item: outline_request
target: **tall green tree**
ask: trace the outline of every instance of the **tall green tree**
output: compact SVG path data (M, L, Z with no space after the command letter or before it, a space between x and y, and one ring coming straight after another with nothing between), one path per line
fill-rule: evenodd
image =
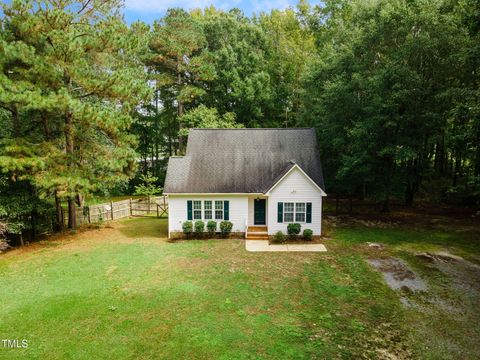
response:
M69 228L75 228L75 202L81 202L82 195L104 186L112 185L120 178L129 178L135 169L135 139L127 132L132 120L131 114L137 104L149 96L144 69L137 56L137 50L141 39L134 37L119 15L119 1L100 2L64 0L60 1L41 1L16 1L3 5L2 34L1 46L4 55L0 60L0 104L10 111L13 133L11 137L2 141L3 150L0 159L0 169L12 177L30 181L42 196L54 196L58 199L64 198L68 200ZM31 126L17 124L20 119L27 122L40 120L43 124L42 131L28 131Z
M160 97L166 109L176 108L176 128L180 130L184 127L180 119L188 106L193 107L196 99L205 94L205 82L215 78L215 73L210 61L209 53L205 49L206 41L201 24L187 12L181 9L170 9L163 18L155 22L150 42L151 54L150 58L146 63L152 67L153 77ZM183 153L185 145L184 139L181 135L178 139L178 150Z
M319 59L306 83L307 90L305 100L304 121L317 127L325 154L328 173L337 174L329 180L336 191L353 193L366 186L383 201L383 210L388 210L391 195L403 196L406 204L411 204L423 183L433 184L438 176L452 175L451 164L462 164L465 146L462 137L456 139L455 131L465 134L472 130L461 129L466 120L456 115L454 103L462 97L467 58L465 52L473 43L461 22L454 4L447 1L379 1L367 2L327 1L318 13L320 17L318 31ZM459 171L453 170L454 177Z

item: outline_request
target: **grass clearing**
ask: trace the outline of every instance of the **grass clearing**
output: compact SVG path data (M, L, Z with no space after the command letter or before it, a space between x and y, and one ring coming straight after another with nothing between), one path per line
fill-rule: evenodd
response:
M448 248L457 254L468 253L475 257L479 252L478 240L474 245L459 232L448 235L413 232L406 236L404 229L384 229L380 231L358 227L342 226L331 230L334 239L327 241L328 253L248 253L242 240L222 240L166 242L166 219L136 218L111 223L102 228L61 236L0 256L0 338L29 339L28 349L0 349L0 358L17 359L83 359L100 358L139 359L305 359L410 357L433 358L474 358L478 353L478 330L472 328L467 332L467 324L479 320L473 309L460 318L445 316L433 318L417 309L403 308L399 300L399 294L386 286L381 277L365 260L372 255L365 245L365 241L379 241L388 245L382 256L393 255L404 258L428 281L434 278L435 294L448 293L449 278L427 267L410 254L418 247ZM439 310L426 300L428 309L434 312ZM423 294L415 295L411 299L420 301Z

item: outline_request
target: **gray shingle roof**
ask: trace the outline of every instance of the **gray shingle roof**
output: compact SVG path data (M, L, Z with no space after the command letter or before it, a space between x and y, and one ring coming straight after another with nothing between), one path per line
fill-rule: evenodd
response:
M264 193L281 178L296 162L312 180L324 190L324 184L318 147L314 129L298 128L286 129L191 129L189 133L186 155L182 157L171 157L168 166L164 189L164 193Z

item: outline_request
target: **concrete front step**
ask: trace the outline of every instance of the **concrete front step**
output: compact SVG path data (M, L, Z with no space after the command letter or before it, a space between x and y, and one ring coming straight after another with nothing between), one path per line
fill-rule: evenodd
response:
M252 234L248 233L246 239L251 240L268 240L269 238L268 234Z
M249 226L248 228L248 232L267 232L268 230L267 226Z

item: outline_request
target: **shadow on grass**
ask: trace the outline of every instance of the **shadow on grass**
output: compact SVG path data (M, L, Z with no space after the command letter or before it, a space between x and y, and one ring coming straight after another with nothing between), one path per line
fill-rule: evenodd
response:
M162 218L146 217L144 218L132 218L122 221L122 226L118 230L124 235L129 238L168 238L168 218Z
M340 227L335 230L336 235L336 239L345 245L355 245L364 244L368 242L378 242L399 248L407 248L412 251L426 251L435 250L439 248L455 249L461 252L459 255L463 256L476 257L480 257L480 232L475 231L463 232L457 232L453 230L448 231L436 229L408 229L402 228L390 229L386 229L355 227Z

